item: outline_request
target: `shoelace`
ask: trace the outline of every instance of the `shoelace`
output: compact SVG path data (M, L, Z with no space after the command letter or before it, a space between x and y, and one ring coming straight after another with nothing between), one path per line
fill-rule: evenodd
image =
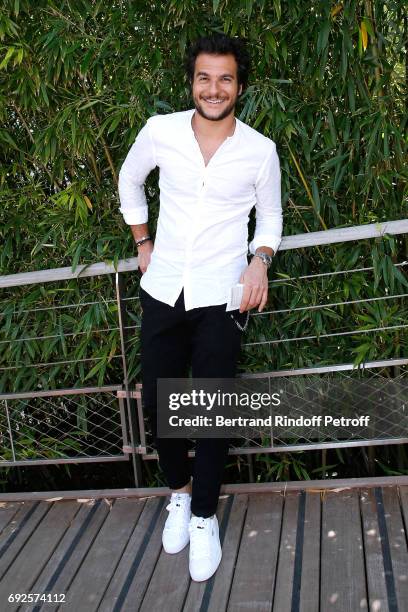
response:
M170 502L165 508L170 512L169 516L167 520L167 525L173 528L178 527L182 527L185 513L186 515L189 508L189 498L185 496L172 495Z
M197 558L210 557L210 536L209 532L211 528L211 521L200 517L198 520L194 520L189 524L190 542L190 558Z

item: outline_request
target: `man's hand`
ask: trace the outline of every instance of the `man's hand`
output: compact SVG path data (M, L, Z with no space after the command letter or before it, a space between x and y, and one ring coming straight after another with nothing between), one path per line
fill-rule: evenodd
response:
M139 268L142 274L146 272L148 265L149 267L152 252L154 247L153 242L150 240L138 247L138 260Z
M258 312L261 312L265 306L268 296L268 283L267 268L260 258L254 257L249 265L242 274L239 282L244 284L243 295L239 310L241 313L251 309L259 305Z

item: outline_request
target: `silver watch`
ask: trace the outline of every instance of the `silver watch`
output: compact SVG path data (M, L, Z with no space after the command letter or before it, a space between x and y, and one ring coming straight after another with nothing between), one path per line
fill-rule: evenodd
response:
M263 262L266 266L268 270L269 269L272 263L272 257L266 253L261 251L254 255L254 257L259 257Z

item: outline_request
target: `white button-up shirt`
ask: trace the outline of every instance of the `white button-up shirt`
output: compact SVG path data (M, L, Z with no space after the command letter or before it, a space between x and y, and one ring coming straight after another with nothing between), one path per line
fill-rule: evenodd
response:
M275 143L236 118L235 132L222 143L206 166L192 127L191 121L194 114L193 110L151 117L140 131L123 164L119 176L120 209L126 224L133 225L148 223L148 210L144 189L145 179L152 169L159 167L160 208L153 251L150 263L140 282L141 287L154 298L173 306L184 287L185 309L227 303L232 286L239 282L240 275L247 265L248 239L248 220L251 209L256 206L256 228L254 238L249 246L252 255L261 246L271 247L276 254L281 240L282 223L280 168Z

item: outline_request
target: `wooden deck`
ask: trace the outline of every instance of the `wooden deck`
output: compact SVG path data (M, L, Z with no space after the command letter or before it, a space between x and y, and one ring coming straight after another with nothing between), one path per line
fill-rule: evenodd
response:
M408 563L407 540L408 512L408 486L364 486L337 490L291 489L259 493L247 492L221 496L218 512L223 553L222 563L212 579L202 584L190 582L188 570L188 547L177 555L167 555L161 548L161 532L167 513L165 509L167 498L161 495L141 499L136 497L62 500L0 501L0 610L14 610L115 611L230 611L323 612L334 610L341 612L367 610L381 612L408 611ZM38 593L65 594L65 604L17 604L8 602L9 593Z

